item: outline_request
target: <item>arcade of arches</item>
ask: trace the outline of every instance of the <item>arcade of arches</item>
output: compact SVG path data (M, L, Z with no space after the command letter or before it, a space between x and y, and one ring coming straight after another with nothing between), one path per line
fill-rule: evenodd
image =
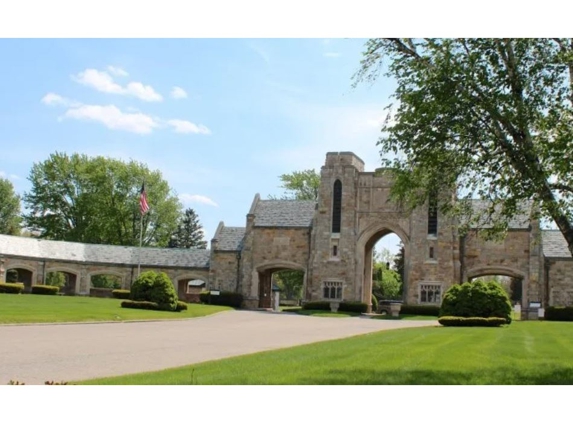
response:
M511 278L510 286L524 307L531 302L540 302L544 305L573 305L573 261L560 232L541 230L539 222L524 214L513 221L504 240L496 242L482 240L474 231L464 237L458 236L456 222L443 216L432 203L406 214L389 197L392 181L391 173L380 169L375 172L365 172L363 161L352 152L329 152L321 169L321 182L317 201L299 201L263 200L256 194L243 227L228 227L221 221L208 250L143 249L141 258L142 270L154 269L167 272L182 298L202 288L241 292L247 308L271 307L272 275L281 270L296 270L302 273L302 296L305 301L338 300L370 302L372 287L372 249L378 240L389 233L396 233L404 246L403 301L409 304L439 304L443 294L452 284L490 275ZM112 274L127 289L136 276L138 248L74 244L1 235L0 240L0 280L16 277L27 286L44 283L48 271L59 271L66 274L66 283L78 294L89 294L94 274Z

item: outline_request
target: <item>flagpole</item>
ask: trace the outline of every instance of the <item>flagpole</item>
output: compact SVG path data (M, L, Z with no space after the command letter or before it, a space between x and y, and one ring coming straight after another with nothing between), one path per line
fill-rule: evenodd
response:
M142 244L143 224L143 215L144 217L143 213L141 216L140 223L140 240L138 258L138 271L137 275L139 279L140 274L141 260L141 250Z

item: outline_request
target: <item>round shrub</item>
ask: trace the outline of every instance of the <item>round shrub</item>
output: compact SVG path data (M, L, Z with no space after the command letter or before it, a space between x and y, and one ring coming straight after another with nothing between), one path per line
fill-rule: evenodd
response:
M460 285L453 285L444 295L440 311L440 316L473 317L489 318L491 317L504 318L509 325L511 321L512 308L507 294L501 285L493 281L489 282L477 281L473 282L467 282Z
M147 271L142 273L134 282L131 288L130 300L135 301L144 301L156 303L160 310L176 311L177 305L178 297L172 282L166 274L162 272Z

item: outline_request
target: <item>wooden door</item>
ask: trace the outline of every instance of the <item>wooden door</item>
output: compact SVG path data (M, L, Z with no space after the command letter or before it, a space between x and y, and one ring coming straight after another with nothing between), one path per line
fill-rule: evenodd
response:
M272 308L271 276L271 272L266 271L259 274L259 308Z

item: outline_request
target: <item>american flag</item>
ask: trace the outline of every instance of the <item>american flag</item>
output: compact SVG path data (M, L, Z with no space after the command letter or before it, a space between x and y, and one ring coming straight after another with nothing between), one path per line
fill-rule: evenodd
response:
M140 211L142 215L149 211L149 206L147 201L147 197L144 184L143 182L140 194Z

